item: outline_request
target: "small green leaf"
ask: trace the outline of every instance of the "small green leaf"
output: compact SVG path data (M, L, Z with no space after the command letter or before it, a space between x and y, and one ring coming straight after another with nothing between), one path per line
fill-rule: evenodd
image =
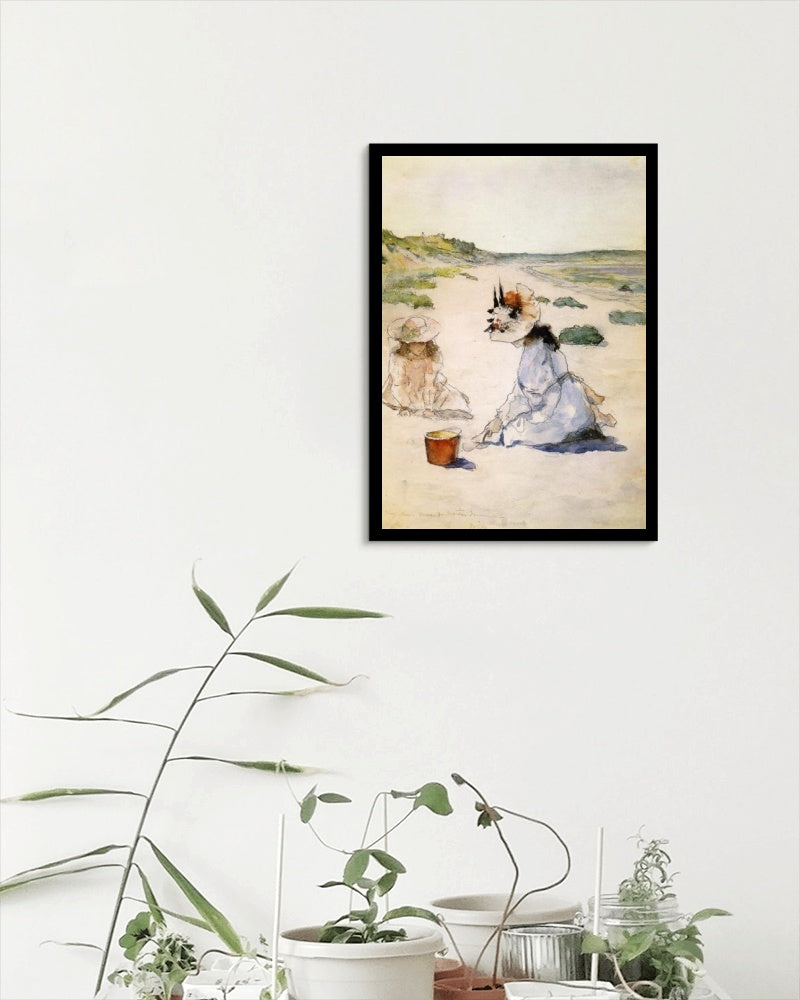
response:
M204 921L195 917L182 914L165 908L161 908L163 913L202 929L213 933L213 929ZM126 896L123 898L146 904L146 900L139 899L136 897Z
M376 884L378 893L381 896L386 895L394 886L397 880L398 873L394 871L387 871L384 875L379 878Z
M418 790L413 807L415 810L422 807L428 808L437 815L450 815L453 810L445 786L437 782L431 782L425 784Z
M200 755L189 755L185 756L170 757L169 761L191 760L195 761L218 762L249 769L254 769L272 773L283 773L296 774L313 772L313 769L280 761L247 761L226 759Z
M300 810L300 814L301 822L305 824L309 823L315 811L317 803L317 797L312 790L304 798L301 803Z
M582 940L581 950L582 954L606 954L609 950L608 942L603 938L591 933L585 933Z
M256 606L255 613L262 611L281 591L295 568L296 564L283 577L269 587L264 593Z
M242 954L244 950L239 936L225 916L213 906L157 847L149 838L145 837L156 857L203 919L214 931L234 954Z
M209 665L199 665L179 668L173 668L157 672L141 682L115 696L106 704L102 707L86 715L87 719L93 716L97 716L109 710L145 686L180 672L203 669L208 670L213 668Z
M343 877L344 882L352 886L364 875L370 860L370 850L361 849L353 852L345 865Z
M365 924L369 924L374 922L378 911L377 904L372 903L368 909L360 910L353 910L347 915L350 919L361 922Z
M193 566L192 571L192 588L199 601L211 619L225 632L233 638L233 634L227 621L223 613L212 597L199 587L196 582L195 575L195 571Z
M405 866L397 859L382 850L372 849L370 852L373 858L383 867L389 872L402 873L406 872Z
M359 609L336 607L310 606L289 608L271 612L259 617L282 616L293 616L314 619L356 619L389 617L386 614Z
M619 954L619 962L623 965L638 957L648 950L652 944L655 938L655 930L643 930L630 935L626 940Z
M481 810L478 816L477 825L482 828L487 828L491 827L492 823L492 819L489 813L485 810Z
M331 880L326 882L319 885L320 888L341 887L346 887L350 888L347 883L340 881L335 880Z
M440 919L433 913L429 910L412 906L402 906L397 908L389 910L380 922L382 924L388 921L397 919L414 917L428 920L440 925Z
M134 796L146 798L143 793L125 790L82 788L56 788L27 793L19 796L3 798L0 802L7 803L48 800L52 798L82 796L103 795L121 795Z
M326 803L349 803L353 800L345 796L337 793L323 793L318 796L319 801Z
M703 952L700 946L695 941L687 940L676 941L667 946L667 950L673 955L694 960L698 962L703 962Z
M728 916L733 915L728 911L723 909L711 908L706 908L694 914L689 922L692 924L717 916Z

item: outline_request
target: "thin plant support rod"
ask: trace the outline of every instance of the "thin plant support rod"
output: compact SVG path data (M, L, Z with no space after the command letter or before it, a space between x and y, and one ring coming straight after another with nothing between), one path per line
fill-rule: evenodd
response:
M187 721L203 692L235 643L252 623L256 616L252 616L247 622L232 638L199 687L174 732L165 750L149 792L146 797L135 833L131 843L114 906L108 933L101 958L99 971L95 987L95 996L99 992L102 986L121 906L134 858L153 799L173 749Z

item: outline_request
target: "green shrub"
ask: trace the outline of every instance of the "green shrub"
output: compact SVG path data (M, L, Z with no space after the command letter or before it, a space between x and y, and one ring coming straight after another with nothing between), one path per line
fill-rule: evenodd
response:
M535 296L535 301L544 304L548 304L552 301L548 297L544 296Z
M634 311L622 311L616 310L609 313L609 320L612 324L625 325L646 325L646 313Z
M554 302L554 306L561 308L562 307L566 307L586 309L586 305L579 302L570 296L557 298Z
M417 294L413 289L407 288L391 288L383 290L382 301L388 303L401 303L413 306L413 308L433 308L433 303L429 296L422 294Z
M559 341L564 344L585 345L596 345L602 343L604 339L596 327L588 325L575 325L562 330L559 335Z

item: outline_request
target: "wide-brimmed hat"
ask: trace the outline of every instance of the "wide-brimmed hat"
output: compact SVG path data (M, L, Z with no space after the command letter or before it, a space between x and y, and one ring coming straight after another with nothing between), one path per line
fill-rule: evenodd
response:
M424 316L411 316L400 318L392 322L387 328L388 336L402 343L419 343L433 340L440 331L440 325L438 321L430 317Z

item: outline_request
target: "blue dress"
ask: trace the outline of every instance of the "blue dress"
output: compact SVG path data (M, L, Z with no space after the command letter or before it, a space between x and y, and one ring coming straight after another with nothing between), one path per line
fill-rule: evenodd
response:
M479 441L480 445L496 444L508 447L518 444L534 446L560 443L599 433L598 419L604 417L597 409L596 403L603 401L580 378L570 373L563 353L538 338L524 344L514 387L503 404L498 410L493 425L500 424L496 430L490 426ZM613 418L606 418L603 422L613 422Z

